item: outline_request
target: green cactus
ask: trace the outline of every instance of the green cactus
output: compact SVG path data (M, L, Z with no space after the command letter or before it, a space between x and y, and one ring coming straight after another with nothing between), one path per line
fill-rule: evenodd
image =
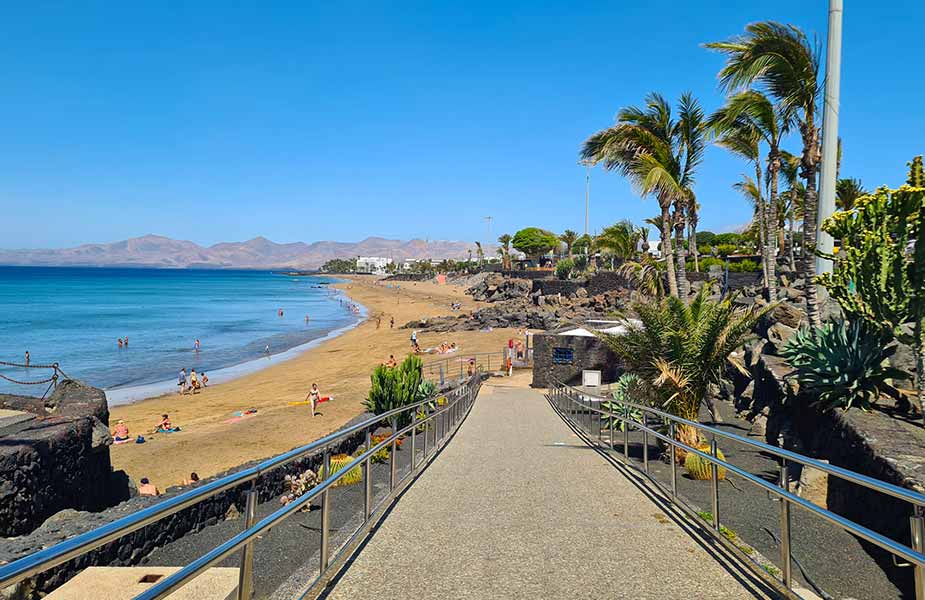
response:
M920 155L913 158L913 160L906 165L910 168L906 184L912 187L922 188L925 187L925 169L923 169L923 157Z
M708 480L712 478L711 467L711 462L692 452L687 452L684 463L685 469L691 478L695 480ZM719 465L717 475L718 480L724 480L726 475L726 469ZM711 449L709 445L699 446L698 450L707 454L711 454ZM717 448L717 456L720 460L725 461L725 457L722 451Z
M901 341L912 345L916 358L916 388L920 409L925 407L925 241L925 188L904 186L896 190L880 188L873 194L858 199L853 210L835 213L823 222L822 229L841 242L841 250L837 255L822 253L818 254L835 262L833 271L816 279L841 306L850 319L861 318L891 331ZM911 164L910 179L915 179L916 171L921 175L921 160L919 156ZM913 329L911 337L904 332L903 325L912 323Z
M414 355L409 355L398 367L392 368L382 365L376 367L371 376L371 385L365 405L368 411L374 414L381 414L393 409L412 404L418 400L421 389L422 375L422 362L420 358ZM413 415L408 411L398 416L396 425L402 427L410 423Z

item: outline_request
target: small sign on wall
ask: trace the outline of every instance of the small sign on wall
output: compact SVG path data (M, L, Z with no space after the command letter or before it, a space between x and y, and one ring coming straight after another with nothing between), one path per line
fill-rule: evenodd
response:
M574 360L574 352L572 348L553 347L553 364L573 364Z

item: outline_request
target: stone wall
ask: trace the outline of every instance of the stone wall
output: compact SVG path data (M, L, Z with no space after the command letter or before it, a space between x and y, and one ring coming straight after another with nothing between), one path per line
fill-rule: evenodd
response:
M536 279L551 279L554 275L552 271L530 270L502 270L501 274L507 277L514 278L535 280Z
M729 287L733 290L737 290L749 287L762 286L762 276L761 272L729 272ZM712 276L706 272L692 272L688 271L687 275L689 282L700 282L715 279L718 285L722 285L722 274L717 278Z
M765 441L806 455L829 461L833 465L921 493L925 492L925 432L918 423L877 411L863 412L858 410L821 412L809 405L809 401L799 394L798 386L790 377L791 369L783 359L768 355L747 355L754 377L753 385L740 381L736 385L737 407L759 425L766 422ZM826 501L829 510L909 546L912 508L909 503L838 478L829 476ZM913 597L912 568L896 568L889 554L869 544L864 544L867 550L894 583Z
M67 379L45 400L32 397L5 395L0 396L0 407L32 413L36 417L19 430L0 437L0 536L11 536L29 533L52 515L64 509L97 511L128 498L128 478L113 475L108 448L112 441L108 429L109 411L103 391Z
M539 292L542 296L561 294L565 296L576 293L578 289L585 287L586 282L583 280L569 280L547 279L537 279L532 281L532 288L531 293Z
M594 296L608 291L626 289L630 289L631 287L625 278L615 271L599 271L587 280L586 288L590 296Z
M223 520L232 508L239 513L243 513L246 491L251 487L248 483L221 493L50 570L35 576L22 584L14 597L35 600L54 590L88 566L130 566L138 564L155 549ZM172 487L159 497L137 496L114 507L95 513L68 511L54 517L29 535L5 541L0 545L0 564L21 558L41 549L104 525L189 490L191 487ZM317 472L324 454L320 451L263 474L255 482L261 503L281 496L286 488L284 479L287 474L298 474L309 468ZM365 440L365 432L361 430L332 447L332 453L353 453ZM202 486L214 480L256 465L260 461L254 461L201 481L197 486ZM362 414L354 422L370 417Z
M560 336L553 332L534 335L533 372L532 386L542 388L551 387L554 379L566 383L572 383L576 380L580 381L582 369L602 370L602 381L607 382L614 381L619 373L619 362L609 347L596 337L580 336ZM559 348L560 359L565 350L570 350L572 355L571 362L565 364L553 360Z

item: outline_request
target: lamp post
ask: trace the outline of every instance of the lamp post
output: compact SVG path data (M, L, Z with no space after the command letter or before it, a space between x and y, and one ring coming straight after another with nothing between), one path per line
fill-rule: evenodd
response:
M837 171L838 128L843 5L842 0L829 0L829 13L824 96L823 102L822 161L820 172L820 190L818 202L817 229L817 249L825 253L832 253L834 244L832 237L820 228L825 219L833 214L835 207L835 198ZM816 261L816 272L820 274L832 271L832 261L817 256Z

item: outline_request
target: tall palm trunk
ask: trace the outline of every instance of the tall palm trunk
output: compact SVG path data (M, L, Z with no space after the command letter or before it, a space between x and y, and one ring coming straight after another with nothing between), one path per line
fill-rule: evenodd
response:
M769 285L769 277L767 247L767 237L766 210L764 201L761 195L761 188L762 172L760 163L755 161L755 180L758 196L756 199L756 214L759 225L759 249L761 254L763 286L766 291Z
M789 235L790 239L789 254L789 267L792 272L796 272L795 247L795 228L796 224L794 214L796 205L797 195L796 191L792 190L791 208L789 218Z
M766 240L766 254L768 281L768 300L772 302L777 299L777 278L776 273L777 239L777 225L778 221L777 208L778 180L778 174L780 167L780 160L775 150L772 150L768 168L769 185L770 189L769 194Z
M804 203L803 248L802 273L804 279L807 315L810 324L816 327L821 326L821 318L818 301L817 287L814 281L816 274L815 256L814 252L817 240L817 188L816 177L818 161L818 132L813 123L812 114L808 114L806 122L800 125L804 145L801 172L805 180L806 189Z
M694 271L699 273L699 251L697 247L696 237L697 219L696 214L690 214L688 221L688 251L693 255Z
M684 240L685 226L683 212L683 206L680 202L676 202L674 210L675 246L678 292L680 298L686 301L690 291L690 285L686 275L686 258L684 248Z
M662 256L665 258L669 292L670 296L679 297L675 270L674 257L672 253L671 234L670 205L660 201L661 213L661 241L660 248Z

